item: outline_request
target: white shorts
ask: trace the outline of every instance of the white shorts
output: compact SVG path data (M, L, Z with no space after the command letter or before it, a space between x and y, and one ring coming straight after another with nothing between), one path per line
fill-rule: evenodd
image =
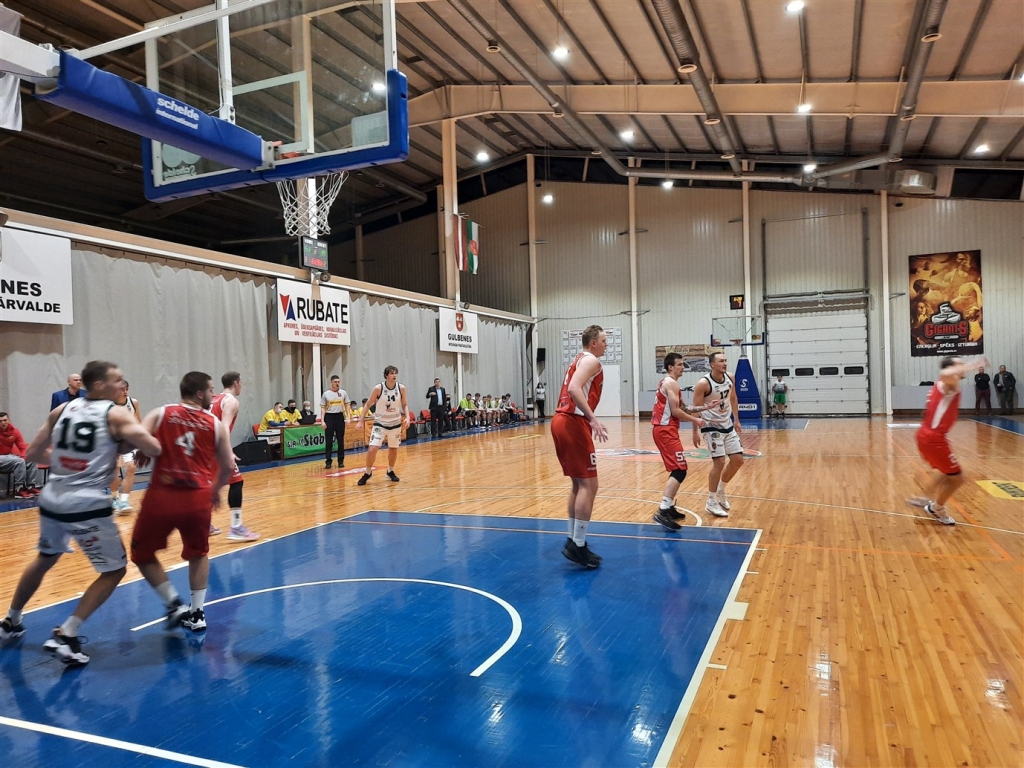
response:
M715 431L711 432L702 432L709 453L712 458L716 458L736 454L742 454L743 450L738 434L734 430L729 432L725 433Z
M392 427L385 427L381 425L376 425L372 428L369 446L376 447L381 447L386 440L388 448L398 448L401 442L404 423Z
M128 453L122 454L120 456L122 463L135 463L137 451L134 450Z
M57 555L65 553L70 538L74 538L83 552L89 559L98 574L114 571L127 566L127 555L117 526L112 515L78 522L64 522L40 515L40 536L37 550L44 555Z

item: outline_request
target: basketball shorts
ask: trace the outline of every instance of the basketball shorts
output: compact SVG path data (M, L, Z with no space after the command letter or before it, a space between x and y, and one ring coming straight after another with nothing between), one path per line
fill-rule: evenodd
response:
M556 413L552 421L551 431L555 446L556 454L565 476L573 478L597 478L596 455L590 425L585 417L561 413Z
M243 481L243 477L238 467L237 461L233 461L232 469L232 473L228 481L228 485L232 485Z
M930 466L947 475L956 475L961 473L961 468L948 442L943 435L924 435L919 431L917 435L917 442L920 454Z
M181 556L183 560L190 560L207 554L209 550L209 530L212 514L212 497L209 489L186 490L172 489L151 486L144 496L141 509L131 536L131 558L134 563L149 562L155 557L156 552L167 548L168 537L172 530L178 530L182 540Z
M677 427L659 425L653 427L653 435L654 441L660 452L666 471L671 472L677 470L687 471L687 465Z
M774 403L784 405L786 404L786 393L774 393Z
M386 442L389 449L393 448L397 449L401 443L402 435L404 424L401 423L393 427L389 427L376 424L372 428L369 446L380 447Z
M96 572L104 573L118 570L127 566L127 557L118 527L113 518L111 508L96 510L97 517L90 519L73 522L60 521L53 518L40 515L40 536L37 550L44 555L58 555L65 552L70 539L74 538L82 552L87 556Z
M729 455L742 454L743 450L740 439L735 430L727 432L709 431L705 432L701 431L711 458L723 457Z

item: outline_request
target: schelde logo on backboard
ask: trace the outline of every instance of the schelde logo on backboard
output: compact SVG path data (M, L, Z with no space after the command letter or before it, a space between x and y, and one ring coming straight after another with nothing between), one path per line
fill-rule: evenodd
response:
M200 113L194 108L166 97L157 97L157 103L158 107L170 110L182 116L194 121L199 121Z

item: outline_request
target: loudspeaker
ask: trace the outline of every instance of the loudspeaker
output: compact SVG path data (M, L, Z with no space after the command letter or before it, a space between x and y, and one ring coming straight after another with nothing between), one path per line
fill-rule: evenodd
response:
M537 363L546 362L546 348L537 348Z
M238 464L243 465L250 465L262 463L269 463L271 460L269 449L269 444L264 440L257 440L241 443L233 448L234 453L238 458Z

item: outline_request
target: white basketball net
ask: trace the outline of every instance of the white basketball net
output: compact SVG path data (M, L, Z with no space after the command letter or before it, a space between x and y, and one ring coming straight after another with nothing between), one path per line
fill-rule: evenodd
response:
M308 183L309 179L291 179L276 182L283 209L286 233L291 236L330 234L330 228L328 220L331 207L349 175L347 171L340 171L313 178L313 194L311 195Z

